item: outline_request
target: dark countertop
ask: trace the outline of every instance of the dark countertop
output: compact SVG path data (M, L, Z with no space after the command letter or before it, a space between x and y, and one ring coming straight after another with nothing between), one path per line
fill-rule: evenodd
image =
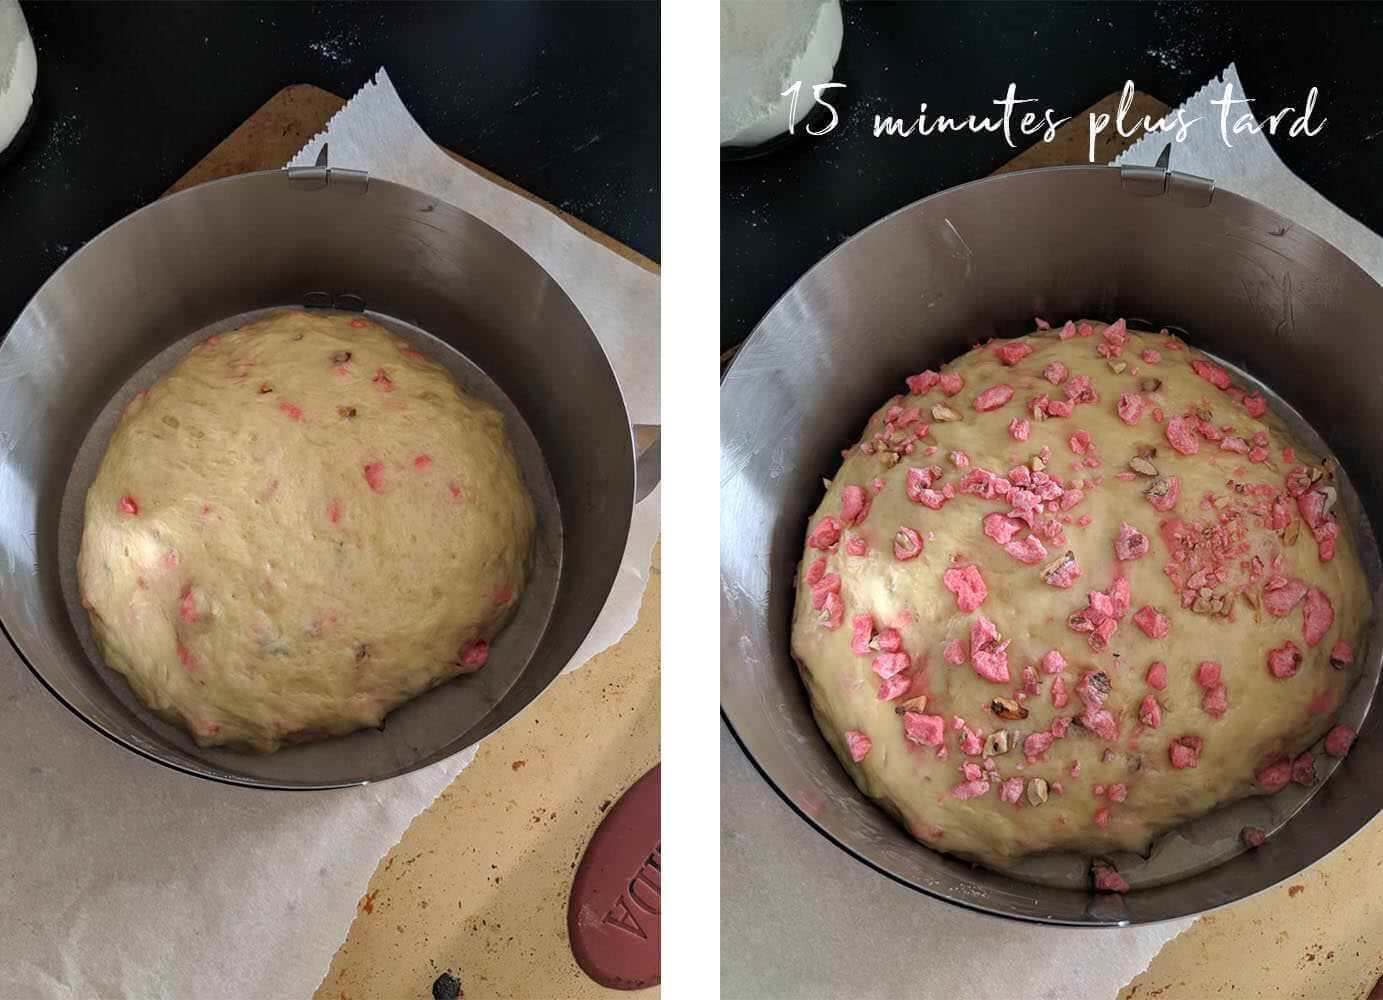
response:
M925 100L929 114L988 115L1009 84L1061 115L1075 115L1133 78L1138 88L1176 107L1233 60L1256 109L1301 108L1312 85L1321 89L1312 122L1328 121L1316 138L1269 139L1291 170L1368 227L1383 232L1383 112L1378 109L1380 59L1383 55L1383 5L1150 3L880 4L846 3L845 36L836 78L848 86L827 96L840 110L843 125L820 139L803 139L765 158L722 165L721 349L737 344L802 273L842 241L890 211L930 194L991 173L1031 142L1016 136L1017 150L1005 145L1002 136L959 133L925 139L876 141L870 134L874 113L903 116Z
M656 261L659 257L659 10L655 3L509 4L34 3L22 3L39 56L39 119L14 161L0 168L0 334L6 331L36 289L69 255L107 226L157 197L278 90L293 83L313 83L348 99L384 65L409 109L433 139L594 226Z

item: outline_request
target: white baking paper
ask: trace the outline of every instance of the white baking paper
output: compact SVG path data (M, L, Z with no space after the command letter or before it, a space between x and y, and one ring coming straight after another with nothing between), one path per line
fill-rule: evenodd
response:
M763 779L722 725L721 996L729 1000L1114 1000L1123 985L1144 970L1166 941L1189 925L1189 920L1136 928L1091 930L1031 925L972 912L924 895L880 875L833 844L790 809Z
M1183 105L1185 121L1198 116L1204 119L1189 131L1185 142L1172 143L1170 169L1213 179L1219 187L1252 198L1311 230L1349 256L1377 281L1383 282L1383 238L1341 210L1291 172L1274 151L1267 137L1261 133L1231 135L1232 147L1226 147L1220 136L1220 109L1208 102L1223 97L1226 83L1233 83L1235 98L1247 97L1232 62L1220 76L1210 81ZM1153 165L1173 135L1168 133L1149 133L1113 161L1115 165ZM1319 150L1333 148L1328 112L1324 129L1318 136L1277 137L1279 143L1313 144ZM1259 118L1277 109L1259 108L1249 105ZM1231 112L1231 120L1244 112L1238 104Z
M35 680L6 643L0 643L0 885L7 913L0 923L0 998L270 1000L311 997L347 931L374 867L409 825L474 757L473 750L413 774L364 788L314 793L261 792L219 785L172 772L116 747L70 714ZM502 231L546 267L583 311L612 360L634 422L658 424L658 278L582 235L553 214L473 173L443 155L412 120L382 70L293 162L313 159L322 140L330 140L331 161L409 185L466 209ZM660 523L657 492L638 506L621 572L597 625L567 669L574 668L621 638L636 620Z
M798 818L764 782L726 731L722 739L722 994L728 1000L917 998L927 1000L1115 1000L1122 987L1144 971L1166 942L1192 924L1191 918L1146 927L1112 930L1083 930L1033 926L973 914L898 885L851 858ZM1245 96L1233 64L1183 104L1185 118L1204 117L1171 152L1171 169L1214 179L1219 186L1259 201L1331 242L1377 279L1383 282L1383 239L1338 209L1288 170L1263 136L1234 135L1231 149L1220 140L1219 111L1208 100L1223 95L1225 81L1233 82L1236 97ZM1174 133L1149 133L1113 163L1153 165ZM1322 135L1279 141L1328 143L1329 124Z

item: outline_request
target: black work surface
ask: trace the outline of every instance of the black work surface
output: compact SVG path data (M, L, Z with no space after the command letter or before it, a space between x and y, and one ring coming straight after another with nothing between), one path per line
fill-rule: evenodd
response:
M987 175L1035 140L1015 136L1016 150L995 134L876 139L871 135L874 114L906 117L926 101L929 115L990 115L1012 81L1020 98L1038 98L1032 108L1052 107L1060 116L1076 115L1132 78L1138 89L1177 107L1233 61L1260 117L1290 104L1300 110L1312 85L1321 91L1311 121L1327 123L1316 138L1269 139L1289 168L1338 206L1374 230L1383 230L1383 112L1378 108L1380 55L1383 51L1383 4L1338 5L1320 2L1293 4L1123 3L1069 4L846 4L844 48L835 78L848 86L826 95L840 110L842 124L824 138L799 140L762 159L722 164L721 348L737 345L796 279L843 240L890 212L927 195Z
M383 65L414 116L433 139L655 260L659 258L659 11L655 3L510 4L432 4L40 3L22 3L39 56L39 117L34 131L0 175L0 336L40 285L70 254L117 219L153 200L280 89L293 83L311 83L349 98Z

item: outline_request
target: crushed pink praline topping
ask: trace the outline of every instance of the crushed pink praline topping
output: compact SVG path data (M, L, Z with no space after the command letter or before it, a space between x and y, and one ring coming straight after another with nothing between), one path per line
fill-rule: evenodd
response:
M1065 382L1069 374L1069 370L1065 364L1060 361L1052 361L1044 367L1043 373L1043 377L1054 386L1058 386Z
M1159 728L1162 720L1161 707L1155 696L1149 694L1141 701L1139 712L1139 719L1141 723L1151 728Z
M1280 790L1290 782L1292 773L1292 762L1289 757L1283 756L1272 763L1258 770L1255 775L1255 782L1270 794Z
M943 583L946 589L955 595L957 606L960 611L967 613L972 612L979 608L988 595L987 587L978 567L973 564L948 568L943 574Z
M939 384L940 376L936 371L926 370L918 374L907 377L905 381L910 393L919 395L924 394Z
M910 689L912 681L910 677L904 674L899 674L882 681L878 690L877 701L892 701L903 695Z
M1023 751L1025 758L1029 761L1034 761L1051 748L1056 738L1052 733L1043 731L1030 734L1023 741Z
M1252 849L1261 847L1267 838L1266 833L1263 829L1256 827L1244 827L1240 833L1240 839L1247 848Z
M118 505L120 510L124 513L131 516L137 516L139 513L139 505L133 496L125 495L120 500Z
M461 656L461 661L464 666L474 669L479 669L487 662L489 653L488 643L483 640L478 640L464 649Z
M961 665L967 662L968 657L964 643L956 639L946 640L943 646L943 659L948 663L954 665Z
M1217 684L1205 689L1201 701L1202 709L1213 718L1218 719L1222 717L1229 707L1227 689L1224 684Z
M844 524L853 526L857 525L866 519L873 499L868 494L863 487L852 484L846 486L842 493L842 501L841 520Z
M1267 665L1272 676L1279 679L1284 679L1294 676L1298 671L1302 659L1302 655L1299 649L1291 640L1287 640L1281 647L1270 650L1267 656Z
M842 526L839 520L833 516L827 515L820 520L810 533L807 540L809 546L824 551L830 550L839 542L842 531ZM382 470L382 466L375 465Z
M382 463L372 462L363 466L363 475L370 489L376 493L382 493L384 489L384 467Z
M1017 777L1005 780L1000 787L1000 799L1007 803L1018 804L1022 796L1024 785L1024 779Z
M1325 741L1325 749L1327 754L1337 757L1344 757L1352 746L1357 734L1353 728L1344 724L1337 724L1327 734Z
M1146 682L1156 690L1166 690L1168 669L1165 663L1156 660L1149 667L1146 673Z
M996 626L982 614L978 614L971 625L971 659L973 668L980 677L995 683L1007 683L1010 678L1007 661L1007 642L1002 641Z
M938 381L944 395L948 397L956 396L964 387L964 378L960 375L956 373L940 373Z
M1190 361L1190 365L1197 375L1221 390L1227 389L1231 383L1230 376L1222 367L1204 359L1194 359Z
M1011 366L1018 364L1021 360L1031 354L1033 349L1030 345L1021 341L1011 341L997 346L994 351L1004 365Z
M850 730L845 733L845 738L852 761L859 762L872 750L872 741L864 732L857 730Z
M1203 741L1201 737L1195 736L1182 736L1173 741L1169 748L1169 756L1170 762L1174 768L1181 769L1194 768L1198 766L1200 755L1203 748Z
M905 561L915 558L923 551L923 542L921 536L913 529L902 525L895 534L893 550L895 558L900 561Z
M998 384L985 389L977 395L974 401L974 409L978 412L988 412L998 409L1010 401L1014 393L1012 387L1006 384Z
M1119 893L1127 893L1130 889L1130 885L1114 868L1103 865L1095 865L1092 869L1095 889L1099 891Z
M1192 422L1186 418L1178 416L1171 419L1167 422L1164 431L1167 440L1177 452L1186 455L1194 455L1199 451L1200 445L1199 439L1194 431Z
M811 604L814 609L821 610L825 605L827 598L833 594L839 594L841 587L841 577L835 573L830 573L822 576L818 582L811 586Z
M1028 440L1031 428L1031 424L1029 420L1025 418L1015 418L1010 421L1008 427L1009 433L1012 439L1019 442L1023 442Z
M1263 607L1274 617L1286 617L1307 594L1307 586L1299 580L1278 575L1269 579L1265 585L1262 596Z
M903 714L904 735L909 741L922 746L940 747L945 741L945 719L941 716L908 711Z
M998 512L991 512L985 516L982 522L982 530L985 535L1001 545L1005 545L1024 529L1023 522Z
M870 654L870 642L873 636L875 623L871 614L859 614L852 618L851 652L861 656Z
M899 675L911 669L911 659L909 654L904 651L881 652L873 658L872 670L882 679L887 680Z
M1047 551L1037 536L1030 534L1023 538L1011 541L1004 545L1005 551L1012 557L1022 563L1030 565L1043 561L1047 555Z
M1116 409L1118 415L1123 422L1130 426L1138 425L1146 409L1146 400L1141 394L1124 392L1120 395Z
M1045 674L1057 674L1062 672L1067 666L1067 662L1062 654L1058 651L1054 649L1044 654L1040 662L1041 668Z
M1170 619L1158 609L1150 605L1145 605L1134 614L1133 620L1148 637L1158 639L1165 637L1170 632Z
M1320 589L1312 587L1306 593L1303 610L1302 635L1308 646L1314 646L1324 639L1334 622L1334 611L1328 596Z
M1098 395L1094 389L1092 380L1088 376L1082 375L1076 375L1068 380L1063 387L1063 393L1067 402L1074 405L1085 404L1093 404L1098 402ZM1063 415L1070 416L1070 411Z
M988 780L981 779L969 780L955 786L951 790L951 795L958 799L965 800L977 797L988 792L990 787Z
M1145 497L1153 508L1160 512L1169 512L1176 506L1180 496L1180 487L1179 478L1175 476L1168 476L1160 481L1165 487L1165 492L1161 494L1145 492Z
M1116 558L1121 561L1130 561L1140 558L1148 553L1150 546L1148 537L1128 522L1121 522L1114 544Z
M1291 761L1291 780L1296 784L1309 787L1315 783L1316 779L1314 756L1307 750Z

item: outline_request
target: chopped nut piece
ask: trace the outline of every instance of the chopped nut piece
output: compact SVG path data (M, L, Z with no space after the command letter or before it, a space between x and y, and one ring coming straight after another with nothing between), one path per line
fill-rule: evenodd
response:
M1156 458L1158 454L1158 449L1154 444L1140 443L1135 446L1135 453L1137 457L1148 459Z
M941 422L954 422L963 420L961 414L944 404L937 403L933 405L931 409L931 413L934 420Z
M1207 422L1213 421L1213 412L1208 406L1201 404L1194 407L1194 412L1198 419Z
M919 695L898 703L895 709L897 715L903 715L910 712L920 713L924 712L928 701L927 696L923 695Z
M1048 783L1043 778L1033 778L1028 781L1026 792L1029 803L1034 806L1039 806L1047 801L1048 795Z
M1248 590L1244 590L1240 592L1246 603L1252 608L1256 610L1260 607L1260 599L1259 595L1256 591Z
M1043 568L1040 573L1042 581L1051 585L1055 585L1053 581L1063 577L1075 561L1073 550L1067 550L1064 554Z
M1170 492L1170 484L1167 479L1163 478L1155 481L1144 491L1144 496L1151 497L1162 498L1168 496Z
M331 358L332 362L336 364L343 364L349 362L352 357L352 353L348 351L341 351L333 354Z
M1035 472L1040 472L1045 470L1046 464L1040 456L1033 456L1030 463L1031 470Z
M999 730L989 735L986 740L984 748L984 756L990 756L1003 755L1011 749L1010 734L1004 730Z
M886 467L893 467L899 460L899 454L892 452L881 452L878 456L882 464Z
M1155 477L1159 475L1157 468L1149 461L1145 458L1139 457L1133 457L1128 463L1128 468L1132 471L1140 475L1148 477Z
M1295 544L1299 536L1301 523L1299 519L1293 518L1284 530L1282 537L1285 544L1290 546Z
M1322 488L1320 492L1324 495L1325 499L1321 512L1323 516L1331 513L1338 499L1338 493L1335 487L1327 486Z
M1144 378L1139 381L1139 390L1145 392L1155 392L1161 389L1162 383L1160 379L1148 377Z
M991 709L998 718L1009 720L1017 720L1026 719L1029 714L1029 710L1015 701L1007 698L994 698L991 703Z
M1107 363L1112 372L1116 374L1122 374L1127 367L1126 363L1122 361L1109 360Z

